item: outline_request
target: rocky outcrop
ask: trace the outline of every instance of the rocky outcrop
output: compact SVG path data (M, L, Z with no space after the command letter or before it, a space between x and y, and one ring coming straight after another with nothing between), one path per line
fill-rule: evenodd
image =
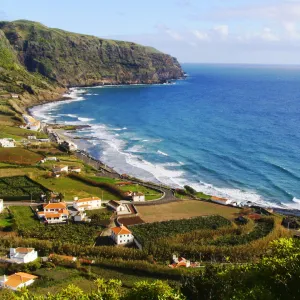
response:
M89 85L112 84L153 83L160 83L172 79L177 79L183 76L183 72L177 60L169 55L160 52L152 48L143 46L130 42L116 41L103 39L92 36L78 34L67 32L62 30L49 28L39 23L21 20L13 22L0 22L0 27L18 59L19 64L27 71L31 74L39 73L49 81L45 84L53 84L67 86Z

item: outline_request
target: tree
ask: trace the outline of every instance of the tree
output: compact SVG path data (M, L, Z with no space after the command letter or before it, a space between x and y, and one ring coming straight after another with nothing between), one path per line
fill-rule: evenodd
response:
M177 292L173 289L166 283L158 280L154 282L149 282L145 281L137 282L134 286L123 298L125 300L176 300L182 300L186 299L182 294Z

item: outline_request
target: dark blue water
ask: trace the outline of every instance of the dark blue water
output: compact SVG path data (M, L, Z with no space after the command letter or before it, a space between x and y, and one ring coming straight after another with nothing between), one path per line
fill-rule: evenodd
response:
M174 186L189 184L202 191L240 201L251 201L259 203L286 204L292 207L300 207L300 110L300 67L209 65L182 65L189 76L185 81L178 81L173 85L109 87L85 89L87 93L78 99L83 101L70 101L35 108L32 113L43 119L61 122L83 124L91 124L91 127L73 135L89 138L79 145L121 172L139 176L149 180L158 180Z

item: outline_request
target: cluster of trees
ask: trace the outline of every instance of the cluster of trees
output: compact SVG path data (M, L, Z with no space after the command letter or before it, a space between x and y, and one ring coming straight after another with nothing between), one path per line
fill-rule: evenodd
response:
M204 230L175 235L172 237L163 237L155 240L155 243L146 243L144 249L147 253L151 254L162 261L169 259L173 253L177 253L192 260L196 260L220 262L230 261L231 262L247 262L258 259L264 254L270 242L279 238L289 236L289 232L281 226L281 218L263 218L261 224L265 223L263 227L259 226L255 226L253 230L249 232L245 231L234 230L231 228L222 228L215 230Z
M216 266L207 266L203 274L191 277L184 277L181 291L189 300L206 299L236 299L241 300L262 299L266 300L293 299L299 299L300 289L300 240L289 238L283 238L274 241L271 243L266 255L257 263L252 263L240 265L234 265L225 267L220 265Z
M138 240L141 243L145 246L148 244L152 244L153 241L163 237L168 238L172 236L193 231L197 230L208 229L216 229L227 226L231 226L231 222L225 218L220 216L210 216L206 217L197 217L189 219L175 220L151 223L141 224L129 227L132 230L133 234Z
M178 291L172 288L166 283L161 281L147 282L145 281L137 282L132 289L125 291L122 288L122 284L121 280L111 279L107 281L101 278L95 279L96 290L85 294L80 288L74 285L70 285L61 291L53 295L49 294L40 296L34 295L25 289L15 293L7 290L0 294L2 300L60 300L64 299L81 300L138 300L144 299L147 300L185 300L186 298Z

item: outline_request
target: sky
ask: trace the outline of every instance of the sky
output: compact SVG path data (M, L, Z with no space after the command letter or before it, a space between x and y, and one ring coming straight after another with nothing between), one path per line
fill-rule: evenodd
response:
M40 22L47 26L85 34L89 34L104 38L133 41L144 45L151 46L178 58L181 63L189 62L208 63L247 63L270 64L300 64L300 0L155 0L50 0L0 0L0 20L10 21L20 19L26 19Z

